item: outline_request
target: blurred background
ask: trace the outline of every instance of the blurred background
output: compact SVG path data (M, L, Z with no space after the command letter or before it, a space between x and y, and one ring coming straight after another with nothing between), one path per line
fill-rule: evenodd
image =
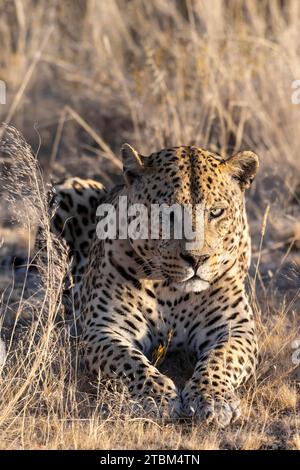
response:
M264 253L266 275L280 263L280 250L298 251L300 247L299 207L300 191L300 104L292 104L293 82L300 78L300 4L298 0L209 0L109 0L0 0L1 9L0 24L0 79L6 90L6 104L0 104L0 120L17 126L31 144L42 168L45 181L54 181L70 175L96 178L110 187L121 174L119 147L127 141L145 155L169 145L197 145L227 155L241 149L251 149L260 155L261 171L249 199L248 205L255 244L259 247L261 224L266 208L271 205L265 242L268 248ZM4 178L11 161L3 156L0 162L1 173ZM2 225L9 225L5 203L2 214ZM2 229L2 239L11 243L16 234L7 237ZM293 264L298 263L298 256L294 253Z

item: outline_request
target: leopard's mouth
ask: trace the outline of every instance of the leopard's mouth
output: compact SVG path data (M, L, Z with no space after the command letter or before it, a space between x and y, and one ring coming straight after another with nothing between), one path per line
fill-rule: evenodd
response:
M194 280L198 280L206 282L208 282L208 281L202 278L202 277L195 273L193 276L186 281L185 282L193 281Z
M181 281L178 281L174 283L177 288L184 291L189 292L200 292L206 290L210 287L210 283L208 280L204 279L195 273L193 275L188 278Z
M209 281L203 278L198 274L195 272L194 272L180 281L178 282L187 283L193 281L198 281L209 282Z

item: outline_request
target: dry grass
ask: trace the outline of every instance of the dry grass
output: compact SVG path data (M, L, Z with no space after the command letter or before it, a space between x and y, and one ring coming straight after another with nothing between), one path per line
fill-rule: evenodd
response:
M1 313L2 333L9 353L0 370L0 449L92 448L237 449L280 448L299 449L300 421L299 396L300 371L292 362L293 340L300 339L299 300L299 236L300 166L299 161L300 107L291 103L291 81L300 78L300 5L298 1L260 0L185 0L143 0L99 2L95 0L79 0L68 2L22 0L0 1L3 10L0 21L1 55L0 79L7 83L7 105L0 105L0 119L20 127L37 152L43 178L35 159L24 153L0 156L2 198L0 240L2 256L22 256L26 260L33 243L36 219L43 224L47 261L33 259L43 267L40 276L31 268L3 269L1 275ZM121 172L117 149L127 140L145 154L170 144L197 144L226 154L247 147L261 155L262 170L247 202L253 236L254 267L251 273L250 292L256 315L261 354L257 377L242 390L242 418L225 431L190 422L165 423L136 418L121 405L127 401L121 393L104 388L103 384L91 383L83 373L63 323L60 296L66 261L64 249L49 235L44 182L67 175L92 176L109 185L116 181ZM171 374L181 375L171 362L163 365ZM4 195L9 195L10 205L5 202Z

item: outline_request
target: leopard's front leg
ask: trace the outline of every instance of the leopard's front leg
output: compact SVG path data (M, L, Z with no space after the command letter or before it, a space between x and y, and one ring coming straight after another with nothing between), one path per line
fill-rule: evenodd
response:
M215 308L211 308L212 314L207 313L207 319L204 325L196 318L191 328L190 339L192 348L196 354L198 360L192 377L186 385L182 393L185 412L201 420L214 421L222 428L239 417L239 401L236 394L238 386L247 380L255 370L257 346L252 313L245 296L241 296L228 311Z
M103 377L119 381L126 386L132 399L136 404L135 408L146 413L147 416L171 418L175 418L179 416L181 412L181 401L176 387L174 383L171 379L160 372L149 360L144 353L142 344L137 345L133 334L102 324L100 327L95 327L85 332L83 339L83 351L86 365L90 372L97 374L100 372Z

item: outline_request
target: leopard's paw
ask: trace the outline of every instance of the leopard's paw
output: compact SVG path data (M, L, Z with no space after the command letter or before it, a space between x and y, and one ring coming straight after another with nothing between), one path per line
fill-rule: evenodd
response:
M132 402L132 406L133 414L140 417L152 419L177 420L182 414L182 405L181 400L179 396L175 396L167 398L162 399L159 397L152 397L140 397Z
M183 407L185 415L192 417L197 420L209 423L213 423L222 428L227 426L235 421L239 418L240 414L239 404L240 402L234 393L230 393L225 396L212 395L202 395L201 393L197 394L194 392L192 396L186 395L185 398Z

